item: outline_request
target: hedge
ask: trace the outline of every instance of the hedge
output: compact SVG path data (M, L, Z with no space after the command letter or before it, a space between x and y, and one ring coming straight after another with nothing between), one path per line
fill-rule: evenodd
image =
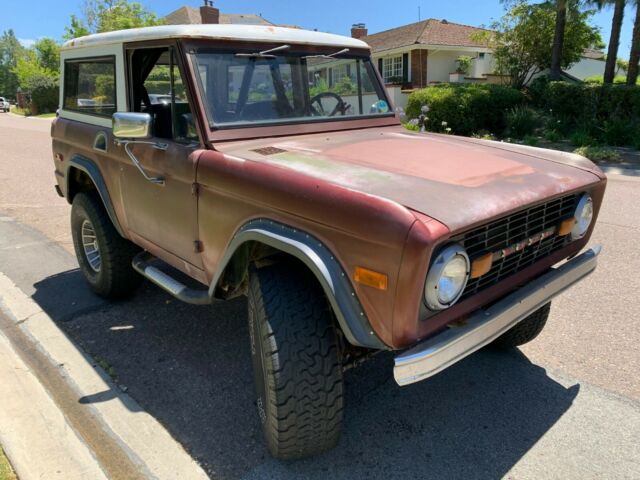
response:
M58 81L57 79L45 76L41 76L31 80L29 86L30 90L31 102L30 109L32 114L38 114L55 112L58 107L59 99L59 92Z
M422 106L427 104L429 108L427 126L428 131L443 132L450 128L450 132L459 135L470 135L477 132L484 131L500 134L506 129L505 114L515 107L524 103L525 98L523 93L510 87L497 85L463 84L459 85L449 84L428 87L411 93L408 99L406 110L407 117L411 119L416 118L420 115Z
M570 132L579 131L594 138L600 142L612 145L628 145L636 143L640 132L640 86L612 85L603 85L588 83L551 82L541 78L531 85L529 92L532 103L554 119L560 132L566 134Z

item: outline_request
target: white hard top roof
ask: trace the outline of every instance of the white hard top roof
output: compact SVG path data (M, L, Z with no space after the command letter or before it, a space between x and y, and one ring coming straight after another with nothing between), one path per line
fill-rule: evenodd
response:
M292 28L253 25L213 24L199 24L197 25L175 25L139 28L102 33L81 37L65 42L62 48L66 49L86 47L92 47L136 41L141 41L176 38L201 38L206 39L274 43L286 43L312 45L332 46L344 48L370 48L365 42L353 38L332 34Z

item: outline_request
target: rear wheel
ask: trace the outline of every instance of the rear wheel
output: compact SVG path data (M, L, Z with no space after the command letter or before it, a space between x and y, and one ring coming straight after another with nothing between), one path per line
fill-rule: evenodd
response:
M314 278L301 269L279 264L251 271L248 298L250 338L257 398L257 409L268 448L275 458L288 460L314 455L334 447L340 436L343 413L343 387L342 368L339 360L336 333L331 312L322 292Z
M492 345L500 348L507 349L519 346L528 343L538 336L545 326L550 312L551 302L531 314L495 340Z
M74 247L80 268L93 291L99 295L108 298L121 298L132 294L143 279L133 268L131 264L133 258L141 249L119 235L107 214L102 203L97 194L93 193L78 193L73 200L71 215L71 224Z

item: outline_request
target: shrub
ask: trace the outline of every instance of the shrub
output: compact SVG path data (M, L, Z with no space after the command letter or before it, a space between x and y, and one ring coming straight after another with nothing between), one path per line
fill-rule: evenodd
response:
M493 134L486 132L480 131L482 132L474 133L472 136L473 138L478 139L494 141L498 140L497 139Z
M628 127L640 124L640 86L612 85L602 85L594 83L577 84L564 82L550 82L543 80L536 80L528 90L532 103L548 112L556 123L552 128L568 136L577 130L586 130L595 141L618 145L626 145L631 143L635 140L630 133L634 129ZM552 127L547 123L547 129Z
M469 56L459 56L456 60L456 73L467 75L469 75L471 64L473 58Z
M524 136L523 143L526 145L534 147L538 145L539 141L540 140L536 137L531 135Z
M418 132L420 131L420 128L417 123L407 122L405 123L403 123L403 125L406 129L411 131Z
M605 121L603 129L602 138L604 142L609 145L620 146L628 145L633 143L634 137L633 139L634 129L629 124L629 122L618 118L613 117L610 119Z
M557 130L553 129L545 129L544 134L544 138L548 141L554 143L556 143L562 140L562 136Z
M515 138L522 138L532 133L539 125L539 117L536 111L529 107L523 105L519 105L507 111L505 116L506 128L506 134Z
M41 77L33 78L30 82L31 106L31 111L36 114L55 112L58 107L59 99L59 95L58 80L54 78L46 76L39 76Z
M581 147L575 150L574 153L585 157L593 161L611 161L616 162L621 161L621 157L618 152L613 149L603 147L599 147L585 146L586 147Z
M574 132L570 135L570 141L573 145L577 147L594 145L596 142L590 134L588 130L583 128L584 129L579 129Z
M444 132L450 127L452 133L462 135L470 135L476 131L484 130L492 132L502 132L505 128L505 112L524 102L524 95L519 91L506 86L492 85L462 84L464 85L445 84L429 87L413 92L409 97L406 109L408 118L418 118L422 105L428 105L430 109L428 114L427 129L431 131Z

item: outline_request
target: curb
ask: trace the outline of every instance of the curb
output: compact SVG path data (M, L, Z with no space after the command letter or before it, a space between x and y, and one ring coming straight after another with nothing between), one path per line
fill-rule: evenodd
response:
M21 480L48 478L83 478L101 480L108 479L89 449L73 429L46 390L35 377L29 367L24 363L7 338L0 331L0 397L2 401L0 412L0 439L4 449L16 473Z
M207 475L182 447L157 421L109 379L108 375L72 343L49 316L5 275L0 271L0 308L8 315L10 326L2 332L10 339L15 351L19 351L10 332L16 330L18 336L22 335L27 346L22 352L26 371L54 406L52 415L64 418L67 423L59 423L59 429L75 435L81 446L72 442L57 446L59 450L54 453L39 450L25 440L32 434L43 436L42 431L28 423L0 435L7 454L21 480L36 478L123 478L208 479ZM49 458L76 460L83 449L94 459L85 466L93 472L88 476L67 463L61 471L48 462ZM45 360L45 368L54 372L54 382L44 382L38 377L38 368L28 369L30 357L38 355ZM29 402L21 402L23 412L36 412L46 407L45 403L29 397ZM71 394L71 401L59 398L59 390L65 390ZM45 390L46 384L59 384L62 378L64 385L60 388ZM86 398L101 398L98 402L85 403ZM13 390L13 376L5 383ZM0 416L7 413L2 405ZM50 415L38 414L47 420ZM5 376L0 368L0 378Z

